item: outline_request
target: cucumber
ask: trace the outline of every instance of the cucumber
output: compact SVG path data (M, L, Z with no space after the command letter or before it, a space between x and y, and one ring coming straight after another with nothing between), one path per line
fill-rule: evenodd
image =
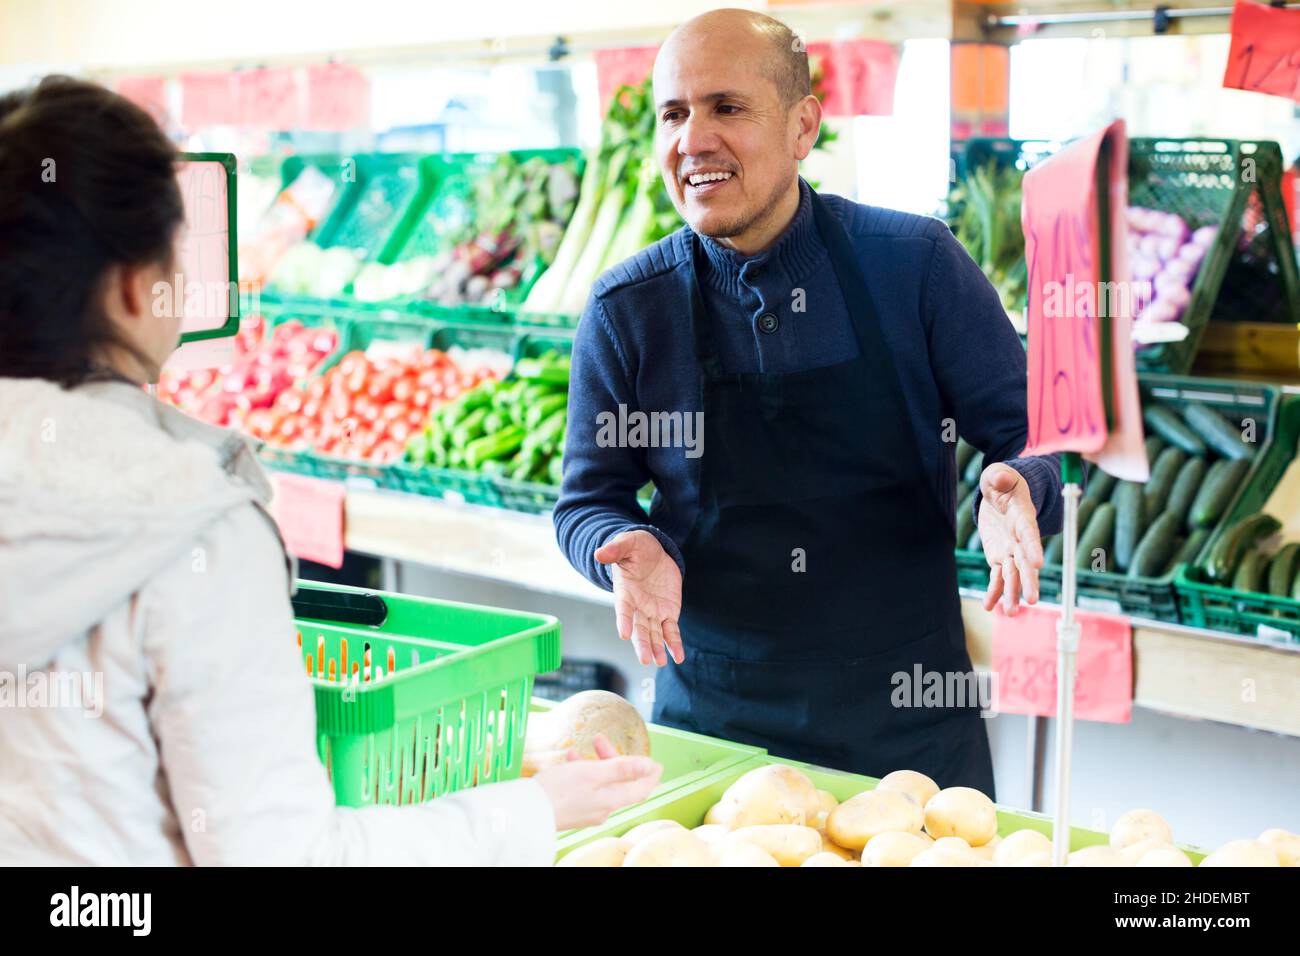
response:
M1153 468L1144 489L1145 513L1153 517L1159 515L1164 510L1174 483L1188 457L1180 447L1170 446L1162 451Z
M962 475L962 480L969 485L973 486L977 486L983 469L983 460L984 456L981 454L974 454L970 458Z
M1162 571L1162 576L1172 573L1179 565L1193 561L1210 535L1209 529L1196 529L1186 539L1181 539L1178 548Z
M972 489L970 485L963 481L959 481L956 488L955 500L959 502L963 500L968 495Z
M1166 512L1154 520L1143 536L1133 556L1128 572L1130 577L1155 577L1160 575L1171 557L1177 550L1180 523L1176 515Z
M978 529L975 529L966 542L966 550L978 552L982 554L983 550L982 541Z
M1116 526L1116 505L1108 502L1098 505L1083 535L1080 536L1076 552L1076 560L1079 570L1095 570L1092 566L1094 550L1101 549L1103 553L1103 571L1112 568L1111 548Z
M1243 557L1233 577L1232 586L1234 590L1257 593L1264 591L1268 562L1263 553L1257 550L1252 550Z
M974 487L959 504L956 516L956 541L963 542L968 540L972 532L976 530L972 512L974 496L979 493L979 489Z
M974 447L961 438L959 438L955 450L956 474L963 474L968 465L970 460L976 453Z
M1268 514L1258 513L1242 519L1224 531L1213 547L1206 561L1205 571L1211 580L1224 585L1232 579L1244 555L1264 539L1280 530L1281 526L1277 519Z
M1268 594L1286 597L1291 593L1291 585L1300 570L1300 543L1291 543L1283 546L1274 556L1269 566L1268 577Z
M1293 600L1300 600L1300 573L1297 573L1296 579L1293 581L1290 595Z
M1220 520L1233 496L1238 490L1249 468L1249 462L1242 460L1233 461L1219 460L1210 467L1194 500L1189 517L1188 530L1200 527L1211 528Z
M1090 465L1088 471L1086 487L1082 501L1094 500L1099 503L1108 501L1117 481L1115 477L1102 471L1098 466Z
M1177 515L1180 528L1185 526L1194 500L1206 474L1207 467L1205 458L1190 458L1183 465L1175 479L1165 503L1164 510Z
M1164 406L1154 405L1143 409L1143 419L1147 427L1168 442L1192 456L1206 456L1207 448L1205 442L1172 411Z
M1146 438L1144 445L1149 465L1154 464L1159 455L1166 447L1166 443L1157 435L1151 435Z
M1061 565L1063 556L1064 534L1058 534L1050 536L1044 549L1044 565Z
M1193 402L1186 405L1183 410L1184 420L1205 442L1209 447L1230 460L1249 460L1254 458L1256 450L1253 444L1248 444L1242 440L1240 429L1227 420L1220 413L1205 405Z
M1113 496L1116 507L1116 517L1114 551L1114 567L1116 571L1127 572L1138 544L1147 526L1143 490L1143 486L1136 482L1122 481Z

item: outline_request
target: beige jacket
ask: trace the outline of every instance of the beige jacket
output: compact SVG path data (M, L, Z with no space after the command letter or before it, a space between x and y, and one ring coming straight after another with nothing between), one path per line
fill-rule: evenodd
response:
M69 392L40 380L0 379L0 864L550 864L554 854L554 816L548 799L534 780L492 785L407 808L338 809L315 747L313 697L299 658L289 597L293 571L265 507L271 490L246 441L235 433L201 424L124 383L95 383Z

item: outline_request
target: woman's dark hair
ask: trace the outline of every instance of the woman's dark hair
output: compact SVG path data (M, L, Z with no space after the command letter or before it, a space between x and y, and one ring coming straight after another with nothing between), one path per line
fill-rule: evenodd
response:
M62 76L47 76L32 88L0 96L0 376L45 378L70 387L87 378L94 356L107 345L124 345L99 307L106 271L112 266L172 262L174 238L185 216L176 176L177 151L152 118L138 106L99 85Z

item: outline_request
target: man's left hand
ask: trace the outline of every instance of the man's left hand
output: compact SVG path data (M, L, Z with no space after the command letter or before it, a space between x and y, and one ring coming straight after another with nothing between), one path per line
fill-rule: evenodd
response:
M1044 560L1035 507L1026 481L1018 471L1004 463L994 463L983 469L980 480L982 502L979 509L978 526L985 556L990 568L990 580L984 603L985 610L992 610L1001 597L1005 613L1011 615L1017 613L1022 593L1025 604L1035 604L1039 597L1038 574Z

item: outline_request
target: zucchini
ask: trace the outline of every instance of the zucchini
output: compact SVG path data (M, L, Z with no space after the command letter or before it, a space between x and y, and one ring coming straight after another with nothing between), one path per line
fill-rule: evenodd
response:
M1210 533L1209 529L1197 529L1184 539L1180 539L1178 548L1162 571L1162 576L1171 573L1180 565L1193 561L1202 548Z
M1106 502L1097 506L1085 531L1080 537L1076 552L1076 563L1080 570L1096 570L1092 565L1094 551L1100 549L1102 553L1102 571L1107 570L1111 565L1110 553L1116 525L1116 505Z
M1268 577L1268 594L1286 597L1291 593L1291 587L1300 569L1300 543L1291 543L1283 546L1274 556L1269 566Z
M983 454L975 454L971 456L962 475L962 480L969 485L974 486L978 486L979 481L983 468Z
M1281 526L1277 519L1265 513L1257 513L1239 521L1224 531L1213 547L1206 561L1205 570L1211 580L1220 584L1225 584L1232 579L1244 555L1260 542L1280 530Z
M973 507L974 496L979 493L978 486L970 491L958 506L956 518L956 541L961 542L967 541L976 529L972 511Z
M1060 565L1062 563L1064 543L1064 533L1051 536L1044 550L1044 564ZM1081 540L1086 529L1099 503L1098 501L1083 499L1078 506L1076 526L1079 530L1076 540Z
M1153 465L1166 446L1164 440L1157 435L1151 435L1146 438L1144 445L1149 465Z
M1114 569L1121 572L1127 571L1147 525L1143 489L1141 484L1129 481L1122 481L1115 492L1116 517L1114 551Z
M1229 461L1220 459L1211 466L1194 500L1189 517L1188 529L1211 528L1217 524L1249 470L1249 462L1243 460Z
M1170 409L1163 406L1153 405L1143 409L1143 419L1147 427L1168 442L1192 456L1206 456L1207 447L1204 441Z
M1187 460L1178 473L1170 490L1164 506L1164 510L1177 516L1180 528L1185 526L1194 500L1206 474L1207 467L1205 458L1194 457Z
M1180 523L1176 515L1166 511L1153 521L1143 536L1133 556L1128 571L1129 577L1157 577L1162 573L1170 558L1177 550Z
M1101 503L1108 500L1117 482L1115 477L1103 471L1095 465L1089 465L1086 487L1082 501L1092 500Z
M955 501L960 502L969 494L972 489L965 481L959 481L956 488Z
M1186 405L1183 410L1183 418L1191 428L1198 433L1208 446L1226 458L1233 460L1249 460L1254 458L1256 450L1254 446L1243 441L1239 429L1213 409L1200 403L1193 402Z
M1186 453L1180 447L1170 446L1162 451L1153 468L1144 489L1145 513L1153 518L1163 512L1174 482L1187 459Z
M1257 550L1252 550L1243 557L1233 577L1232 586L1234 590L1245 592L1258 593L1264 591L1268 560L1263 553Z
M1290 595L1293 600L1300 600L1300 573L1298 573L1295 580L1293 581Z
M960 475L963 474L969 464L970 460L976 453L975 448L963 439L959 437L955 451L956 473Z

